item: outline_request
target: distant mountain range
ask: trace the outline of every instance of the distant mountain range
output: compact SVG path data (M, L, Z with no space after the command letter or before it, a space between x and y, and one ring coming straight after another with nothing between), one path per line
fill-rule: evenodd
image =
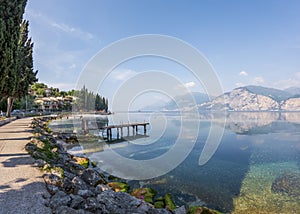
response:
M212 101L200 104L198 106L200 110L213 110L242 111L300 111L300 88L290 88L286 90L282 90L271 88L264 87L260 86L246 86L244 87L240 87L233 90L215 98Z
M240 87L232 90L210 100L207 94L196 92L191 93L194 98L197 105L200 111L216 111L220 110L233 111L300 111L300 88L293 87L283 90L259 86L249 85L251 86ZM174 111L178 110L178 106L173 99L172 101L166 102L159 102L144 108L143 111ZM184 110L189 110L195 106L190 102L189 95L184 95L182 96L176 97L176 101L180 101L180 105L185 106Z

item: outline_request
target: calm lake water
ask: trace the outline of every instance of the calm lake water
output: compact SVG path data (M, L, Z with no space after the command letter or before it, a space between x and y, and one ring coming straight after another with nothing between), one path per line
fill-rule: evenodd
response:
M142 162L146 160L157 159L179 144L178 156L174 153L167 164L176 163L171 171L154 178L139 181L135 180L129 182L132 187L151 187L157 190L159 194L172 193L177 205L187 204L192 205L203 205L230 213L300 213L300 113L259 113L228 113L226 117L226 123L216 115L201 115L201 119L188 118L189 124L194 124L200 122L199 131L195 137L189 135L189 129L195 129L195 127L182 127L183 119L178 113L145 113L117 114L101 118L107 120L108 124L120 124L129 122L150 122L145 136L143 132L143 127L139 128L137 137L127 137L127 128L123 130L124 141L117 141L108 144L100 141L87 143L81 140L80 145L70 148L69 152L84 153L93 160L98 161L98 166L112 174L119 175L118 171L120 166L130 174L130 169L121 161L116 161L114 157L110 158L104 155L110 151L124 158ZM206 164L199 165L199 157L204 148L212 123L225 127L224 133L220 143L215 152ZM70 119L52 122L51 129L71 128L74 121ZM182 156L181 150L185 150L184 145L196 139L192 149L184 159L177 164L176 159ZM75 120L75 129L80 129L80 121ZM97 130L92 133L105 137L105 134ZM155 174L155 168L159 168L161 164L157 164L151 168ZM113 138L117 137L116 132L113 132Z

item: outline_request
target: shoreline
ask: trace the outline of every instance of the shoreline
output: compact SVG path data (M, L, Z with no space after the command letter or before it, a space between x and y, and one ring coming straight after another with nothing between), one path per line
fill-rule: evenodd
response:
M201 206L187 208L186 206L177 207L174 203L171 195L167 194L162 198L155 198L156 191L150 188L139 188L131 190L128 184L121 179L110 176L106 176L96 170L96 164L91 162L88 158L75 156L66 152L62 145L58 144L56 140L53 136L48 126L49 121L46 116L38 119L34 119L32 123L32 127L35 133L35 137L26 146L27 151L36 159L36 165L44 171L43 177L46 183L47 188L51 195L49 205L55 214L63 211L87 213L126 213L130 212L145 213L199 213L204 212L215 214L220 213ZM73 201L79 202L74 205ZM93 200L93 205L89 204Z

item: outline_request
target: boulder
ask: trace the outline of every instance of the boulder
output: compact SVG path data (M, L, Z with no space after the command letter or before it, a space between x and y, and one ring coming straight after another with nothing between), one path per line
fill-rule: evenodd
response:
M102 178L98 172L92 169L89 168L84 170L83 171L81 175L81 178L88 184L92 186L95 186L99 184L105 183L105 180L103 179Z
M55 210L57 210L55 209L61 206L69 206L71 203L71 197L64 192L62 191L57 191L59 192L55 193L50 200L50 207Z
M30 153L32 153L37 150L37 146L35 144L31 143L27 143L25 146L25 150Z
M49 185L60 186L62 182L61 178L58 176L54 174L44 174L43 177L44 180L47 185Z
M72 179L72 183L74 188L74 193L76 193L80 190L84 190L88 189L88 187L86 183L81 178L77 176L76 176Z
M41 159L36 159L38 160L35 160L34 166L39 167L44 167L45 164L47 164L47 162Z
M66 206L60 206L56 208L53 210L53 213L58 214L76 214L78 213L77 210L74 209L70 207Z
M71 179L67 177L64 177L62 180L62 184L61 186L64 192L69 193L73 193L74 191L74 187L73 183Z
M81 190L78 190L77 194L82 197L85 198L91 197L96 195L95 194L95 193L90 190L84 189L85 190L79 189Z
M71 198L71 202L70 207L76 209L83 208L85 200L80 196L79 195L75 195L71 194L70 196Z

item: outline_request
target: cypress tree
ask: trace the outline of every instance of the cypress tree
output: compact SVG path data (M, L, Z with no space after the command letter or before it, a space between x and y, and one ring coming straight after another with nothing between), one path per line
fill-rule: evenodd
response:
M31 40L28 36L29 31L28 30L29 22L25 20L25 21L22 22L20 32L20 36L18 44L18 53L16 59L16 63L17 83L13 92L8 98L7 101L7 116L11 116L8 114L10 114L12 107L13 102L15 98L21 98L26 95L27 95L29 86L37 81L36 74L37 76L37 71L33 71L33 59L32 55L33 51L33 44Z
M11 95L14 91L14 87L17 83L17 79L16 60L18 52L18 44L20 36L20 29L22 21L22 17L24 12L27 0L0 0L0 93L1 99Z

